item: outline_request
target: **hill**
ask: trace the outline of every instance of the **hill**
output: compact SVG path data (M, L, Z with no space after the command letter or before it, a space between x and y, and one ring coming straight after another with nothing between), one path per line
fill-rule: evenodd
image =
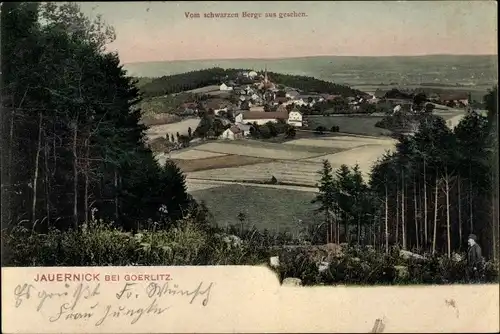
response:
M227 69L232 68L248 68L262 71L266 66L270 71L287 74L307 76L351 86L372 84L377 85L383 84L394 85L428 84L451 85L460 84L470 86L486 86L490 87L498 80L497 75L498 62L497 56L440 55L422 56L368 57L334 56L275 59L242 59L220 60L170 61L125 64L124 68L133 76L154 77L184 73L190 71L216 67Z
M218 85L227 80L236 80L238 73L247 69L225 69L218 67L211 68L186 72L187 73L173 74L156 78L142 85L140 88L145 97L161 96L193 90L212 85ZM347 96L363 95L363 92L351 88L345 85L341 85L314 78L301 75L296 75L282 74L269 71L268 73L273 82L285 86L296 88L308 92L336 94Z

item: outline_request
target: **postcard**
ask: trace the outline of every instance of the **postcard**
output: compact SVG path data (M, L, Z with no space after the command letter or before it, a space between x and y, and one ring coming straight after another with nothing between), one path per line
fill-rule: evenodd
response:
M153 2L1 2L1 49L2 333L162 333L473 332L498 332L500 237L498 197L498 111L497 8L493 1L157 1Z

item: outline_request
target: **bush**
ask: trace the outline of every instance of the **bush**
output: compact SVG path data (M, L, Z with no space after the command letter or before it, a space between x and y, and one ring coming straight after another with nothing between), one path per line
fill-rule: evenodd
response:
M388 255L369 246L343 246L341 252L333 254L318 246L299 245L299 241L286 233L273 234L266 231L260 232L254 228L243 230L236 226L231 226L225 230L196 224L194 219L188 217L177 222L176 226L167 231L141 231L135 234L122 231L102 222L94 222L77 230L71 230L64 232L52 229L46 234L40 234L24 228L17 228L10 232L2 234L2 241L8 253L4 254L4 266L117 266L194 265L257 265L269 262L269 257L279 255L280 265L276 270L281 281L288 277L301 278L303 285L330 284L364 285L423 284L449 284L466 282L464 259L449 259L445 256L427 256L427 260L402 259L399 255L399 249L394 247ZM493 282L498 283L499 271L498 263L486 262L480 276L481 282ZM318 266L318 260L329 262L329 268L320 272Z
M330 132L339 132L340 130L339 126L338 126L335 125L331 127Z
M4 259L4 266L89 266L172 265L250 264L261 263L265 260L258 256L260 249L254 250L246 241L237 247L228 246L223 234L219 235L210 230L197 225L189 217L180 221L177 226L167 231L144 231L134 234L117 229L110 225L99 222L92 223L77 230L71 230L64 232L52 229L46 234L39 234L24 228L18 228L8 233L2 234L3 242L9 252Z
M326 133L327 129L323 126L318 126L315 130L315 134L319 134L320 135L324 134L325 131Z
M303 248L290 251L282 251L280 255L281 267L277 269L281 281L287 277L294 277L302 279L304 285L319 284L377 285L410 284L453 284L466 282L465 268L465 262L449 259L445 256L434 256L425 261L410 259L404 259L399 256L399 251L396 247L388 254L377 251L370 247L349 246L344 248L341 256L337 256L330 260L328 269L320 273L317 266L317 262L313 261L310 251ZM498 264L487 262L481 276L481 282L498 282Z

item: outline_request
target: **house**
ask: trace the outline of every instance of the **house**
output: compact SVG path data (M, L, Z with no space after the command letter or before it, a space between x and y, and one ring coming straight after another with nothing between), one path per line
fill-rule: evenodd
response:
M249 123L251 124L256 123L259 125L267 124L265 123L270 122L276 123L280 120L287 121L288 119L288 112L254 112L248 111L237 116L236 121L245 124ZM241 121L238 119L240 117Z
M249 136L250 134L251 125L249 125L241 123L237 123L235 124L242 132L244 137Z
M233 125L233 126L225 130L220 137L222 139L227 139L232 140L239 139L243 138L243 131L238 128L237 126Z
M255 101L255 100L259 100L260 98L261 97L257 94L255 93L251 95L251 99Z
M235 114L235 122L238 123L243 123L244 117L244 115L242 115L246 112L240 111L236 113Z
M298 106L304 106L310 104L302 99L297 99L299 100L293 100L293 103Z
M301 94L298 91L294 90L287 90L285 96L288 98L294 99L296 98Z
M233 88L229 86L224 83L223 83L219 86L219 90L222 91L229 91L233 90Z
M302 127L303 125L302 120L303 122L303 116L301 112L296 109L294 109L288 114L288 118L287 123L290 125L297 127Z
M258 73L254 71L250 71L248 74L249 77L253 79L254 78L258 76Z
M469 101L469 97L468 93L464 92L457 92L455 93L441 94L439 98L440 103L446 105L450 104L467 106Z

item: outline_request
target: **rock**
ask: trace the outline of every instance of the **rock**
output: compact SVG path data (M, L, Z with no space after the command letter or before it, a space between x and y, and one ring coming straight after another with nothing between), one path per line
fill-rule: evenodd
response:
M227 235L223 237L223 241L229 245L231 246L238 247L242 245L242 241L238 236L232 235Z
M408 272L408 268L405 266L394 266L394 268L396 271L397 276L399 279L403 279L407 278L409 274Z
M320 273L325 271L329 269L330 263L325 261L322 261L318 263L318 269Z
M285 286L302 286L302 282L301 279L297 278L291 278L289 277L284 279L282 285Z
M337 244L330 243L325 245L325 248L330 258L331 257L342 257L343 255L343 246L338 244Z
M275 268L279 267L280 263L279 260L279 256L275 256L270 258L270 266L274 268Z
M427 259L423 256L415 253L409 252L411 251L400 250L400 257L402 257L404 259L409 259L411 258L421 260L425 260Z

